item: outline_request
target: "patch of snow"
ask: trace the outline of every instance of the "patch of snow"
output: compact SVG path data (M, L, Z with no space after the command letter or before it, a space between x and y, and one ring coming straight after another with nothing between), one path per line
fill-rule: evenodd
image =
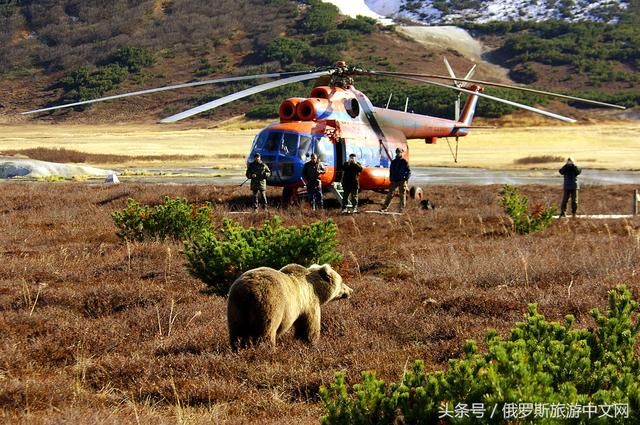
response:
M326 3L334 4L339 10L341 14L355 18L355 17L359 15L376 19L380 23L384 25L393 25L393 20L384 17L384 16L377 13L372 10L366 5L365 0L322 0Z
M628 8L629 0L575 0L572 5L563 9L560 7L562 3L545 0L492 0L480 2L478 8L456 9L452 8L445 14L433 6L433 1L427 0L422 1L392 0L363 0L367 7L375 13L385 16L395 18L400 17L427 24L444 24L459 21L469 21L481 23L492 21L522 20L543 21L551 19L560 19L574 22L583 20L604 21L604 16L609 16L611 10L613 16L608 22L616 22L618 18L616 14ZM340 3L349 4L348 0L332 2L340 7Z
M393 16L399 13L402 2L395 0L364 0L363 3L365 3L368 8L378 14L385 16Z
M107 170L94 167L76 164L65 164L20 158L13 158L5 157L0 159L0 178L5 179L16 177L34 177L61 176L66 178L70 178L78 176L98 176L105 177L111 174L116 174L111 170Z

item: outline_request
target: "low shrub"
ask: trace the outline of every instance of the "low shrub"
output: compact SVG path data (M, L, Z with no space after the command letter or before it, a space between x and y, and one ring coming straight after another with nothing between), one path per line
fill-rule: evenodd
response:
M510 216L513 221L515 231L519 234L525 234L538 232L544 230L551 224L553 217L557 212L555 207L547 208L540 204L535 204L530 214L529 209L529 202L527 197L520 194L517 188L507 184L503 188L501 201L506 213Z
M136 73L140 73L144 68L152 66L155 61L153 53L144 47L126 46L118 49L113 53L112 62L122 67L127 68L129 72Z
M220 229L207 229L198 237L184 243L184 252L188 261L187 267L192 274L206 283L215 294L226 296L231 282L245 271L257 267L266 266L278 269L289 263L296 263L308 266L315 263L334 263L341 260L340 255L334 251L337 245L337 227L332 220L320 221L308 225L285 227L276 216L260 229L252 227L246 228L231 219L223 219Z
M118 229L117 233L121 238L134 241L171 239L178 240L186 240L195 237L212 228L211 213L211 207L209 203L202 205L191 204L184 198L172 199L164 196L164 203L153 207L146 205L141 205L133 199L129 198L126 209L112 213L112 217Z
M338 26L339 29L348 30L352 32L363 34L369 34L373 32L376 28L377 23L374 18L359 15L354 18L347 18L342 21Z
M450 360L447 371L426 372L423 361L416 361L411 370L405 373L401 382L388 385L376 377L375 372L363 372L361 381L350 390L343 374L338 373L334 383L319 390L327 414L322 419L322 424L370 424L393 423L428 424L437 423L539 423L622 424L640 416L640 359L634 353L636 338L640 329L636 303L627 289L621 286L609 292L609 307L605 316L595 309L591 312L598 326L594 329L572 329L574 316L566 316L564 324L546 321L534 305L530 305L524 321L517 324L506 341L491 330L486 335L486 354L479 353L475 341L467 341L463 358Z
M60 80L59 83L64 90L63 100L67 102L72 102L81 101L98 98L128 78L129 74L128 69L117 64L111 64L109 65L92 70L86 67L79 68L71 72Z
M516 164L523 165L539 164L554 163L562 163L566 159L562 156L552 155L540 155L538 156L529 156L517 159L513 162Z

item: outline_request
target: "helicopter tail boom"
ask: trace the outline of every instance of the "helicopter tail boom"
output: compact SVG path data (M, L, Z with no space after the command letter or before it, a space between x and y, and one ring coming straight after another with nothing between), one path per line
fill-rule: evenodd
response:
M469 97L464 106L461 114L459 120L462 123L467 126L471 125L476 109L478 98L477 94L473 94L469 96ZM477 93L483 91L482 87L474 85L468 88L469 90Z

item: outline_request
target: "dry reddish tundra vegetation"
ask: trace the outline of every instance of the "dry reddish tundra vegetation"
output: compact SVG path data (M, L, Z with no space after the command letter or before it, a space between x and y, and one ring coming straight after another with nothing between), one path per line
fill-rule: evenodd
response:
M213 200L216 219L249 199L234 194L235 188L189 185L37 183L2 182L0 204L0 422L44 423L316 423L323 412L318 400L318 388L333 381L335 371L344 371L350 383L358 381L361 371L374 369L386 381L398 382L406 365L423 358L430 369L444 369L447 359L461 354L464 339L481 339L489 326L504 334L522 317L528 303L537 302L548 319L558 320L571 312L581 327L593 324L588 313L592 307L605 308L608 290L620 282L628 285L638 300L640 293L637 274L640 263L640 218L609 220L567 219L555 222L544 233L522 236L512 234L499 202L500 186L429 187L425 193L439 208L422 212L413 203L402 217L367 214L340 216L333 210L315 215L297 209L273 210L288 226L331 216L339 226L340 249L346 261L336 267L354 290L353 298L332 303L323 309L321 340L311 347L286 336L275 349L262 346L233 353L228 344L225 299L206 294L205 286L186 272L180 243L123 243L117 238L110 213L125 206L129 196L143 203L160 203L162 195L187 197L190 201ZM581 213L629 213L633 186L589 186L581 191ZM535 203L556 204L561 193L558 187L527 186L520 189ZM262 213L232 215L244 225L260 225L267 216ZM377 208L383 195L366 192L363 210Z

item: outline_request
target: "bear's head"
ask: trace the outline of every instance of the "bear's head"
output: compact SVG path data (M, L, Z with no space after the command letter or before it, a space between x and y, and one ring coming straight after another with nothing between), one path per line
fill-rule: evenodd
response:
M319 265L314 264L308 268L307 279L313 286L315 292L321 304L324 304L330 301L343 298L347 298L352 294L353 290L345 284L343 282L342 278L329 264Z

